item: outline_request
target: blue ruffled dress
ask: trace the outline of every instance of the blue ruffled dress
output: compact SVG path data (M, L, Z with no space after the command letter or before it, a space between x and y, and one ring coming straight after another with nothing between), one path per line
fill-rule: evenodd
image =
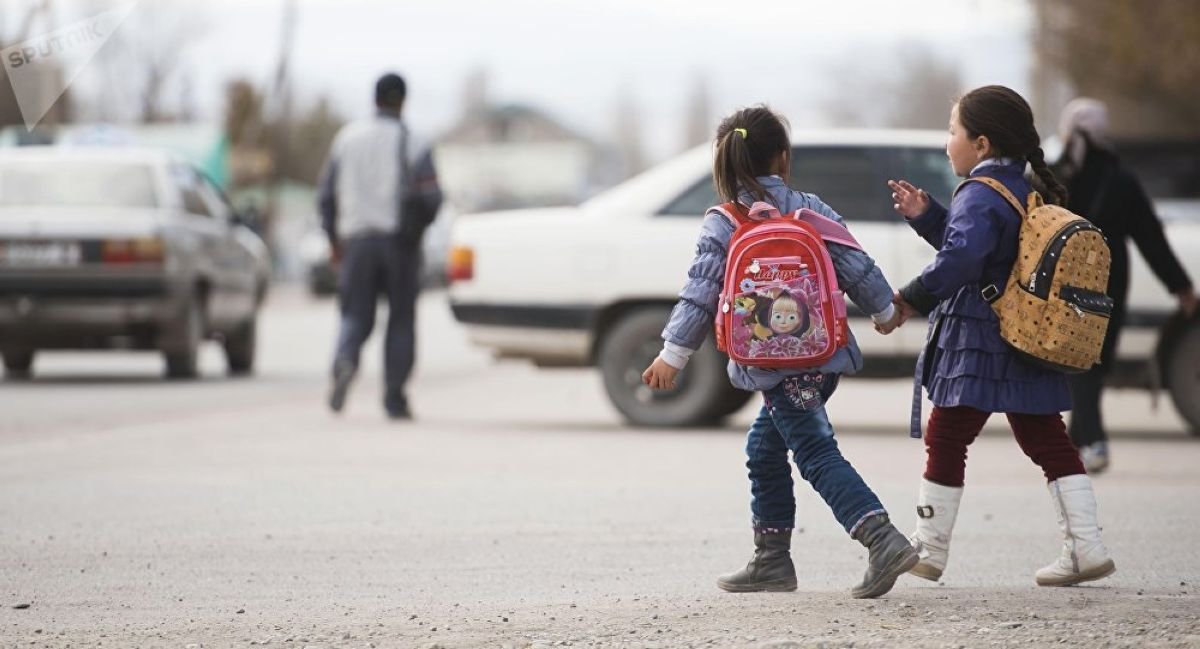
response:
M955 195L948 211L934 200L925 213L909 221L914 230L939 251L935 259L920 275L921 285L942 300L930 316L930 338L918 366L919 378L934 405L942 407L966 406L989 412L1033 414L1054 414L1071 409L1071 398L1066 375L1031 365L1017 356L1000 337L998 317L981 295L981 287L994 283L1002 289L1017 255L1020 217L999 193L981 183L967 183ZM986 175L1002 182L1013 194L1023 200L1032 190L1023 175L1024 163L977 166L971 176Z

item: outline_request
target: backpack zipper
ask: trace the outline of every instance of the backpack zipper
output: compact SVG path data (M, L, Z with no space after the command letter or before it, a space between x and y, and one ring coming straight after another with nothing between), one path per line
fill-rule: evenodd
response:
M772 257L752 258L750 267L748 268L749 272L756 274L761 272L764 265L768 267L775 265L792 264L796 265L798 271L805 271L809 270L808 264L804 262L802 257L796 256L791 256L787 257Z
M1100 292L1068 285L1064 285L1059 289L1058 297L1063 301L1082 319L1089 313L1106 319L1111 318L1113 302L1110 297Z
M737 271L741 275L740 269L744 268L748 257L743 251L727 268L727 280L729 272ZM836 275L819 280L822 287L827 287L831 292L839 290ZM775 238L773 232L764 232L760 238L748 242L743 248L748 248L752 245L769 241ZM726 313L731 310L732 296L726 296L725 302L722 306L722 313ZM760 260L773 259L775 258L763 257L757 258L753 257L749 257L749 261L754 262Z

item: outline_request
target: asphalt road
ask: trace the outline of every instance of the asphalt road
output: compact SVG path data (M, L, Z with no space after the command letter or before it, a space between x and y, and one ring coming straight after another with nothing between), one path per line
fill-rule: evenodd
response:
M1115 429L1113 470L1097 479L1101 521L1119 572L1097 585L1066 589L1038 589L1031 575L1058 552L1055 516L1039 474L996 421L972 449L968 485L948 571L939 585L906 576L884 600L853 601L847 590L861 575L865 556L806 485L797 485L799 526L793 549L801 580L796 594L728 595L715 589L714 578L745 563L751 550L741 436L754 411L749 407L722 429L663 432L625 428L604 399L598 376L583 370L540 371L519 363L497 364L467 345L438 293L422 299L420 367L412 389L416 423L388 423L379 404L379 345L374 341L345 415L335 418L322 406L334 321L333 306L283 288L272 297L260 330L260 369L255 379L226 379L217 348L206 350L199 382L165 383L155 355L60 353L39 357L34 382L0 383L0 647L250 647L446 647L972 647L981 646L1200 647L1200 440L1188 437L1168 404L1155 413L1145 393L1117 394L1105 404ZM904 382L845 381L830 406L842 447L907 532L911 525L924 449L905 434L908 387Z

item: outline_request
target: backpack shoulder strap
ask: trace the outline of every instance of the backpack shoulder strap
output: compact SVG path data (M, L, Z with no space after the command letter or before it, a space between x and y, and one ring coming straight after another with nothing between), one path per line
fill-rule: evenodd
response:
M735 229L750 220L749 216L744 207L735 201L732 201L709 208L708 212L716 212L722 215L732 224Z
M844 225L836 221L807 208L802 208L791 214L790 218L804 222L813 227L824 241L836 243L861 251L862 246ZM745 207L736 202L729 202L709 208L709 212L717 212L726 218L735 228L762 218L755 219L752 215L753 207L749 213ZM761 204L764 208L769 206Z
M819 213L807 208L802 208L795 213L794 218L810 225L815 228L823 240L846 246L861 251L862 246L844 225Z
M1026 216L1026 209L1010 190L1000 182L992 178L984 176L975 176L967 179L960 183L955 190L956 195L968 182L978 182L991 188L1002 196L1017 212L1022 219Z

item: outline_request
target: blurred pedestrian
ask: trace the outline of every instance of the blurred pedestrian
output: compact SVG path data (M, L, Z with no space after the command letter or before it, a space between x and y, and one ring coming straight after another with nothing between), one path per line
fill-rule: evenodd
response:
M1109 466L1109 451L1100 406L1104 380L1112 366L1126 310L1129 284L1129 254L1127 240L1131 238L1159 280L1176 298L1185 317L1192 317L1197 311L1197 296L1191 280L1170 247L1150 200L1135 176L1122 166L1108 136L1108 118L1105 103L1089 98L1077 98L1068 103L1061 114L1059 134L1064 144L1064 153L1054 167L1055 174L1064 181L1069 193L1068 208L1098 226L1108 239L1112 257L1108 294L1114 301L1114 308L1104 343L1101 362L1089 371L1069 377L1073 406L1069 430L1089 473L1099 473Z
M982 182L965 182L954 195L949 211L909 182L890 182L896 209L919 235L938 250L933 262L899 292L898 302L905 311L931 315L929 340L917 366L933 407L925 437L927 463L920 489L917 528L912 538L922 557L912 574L937 582L946 567L950 540L963 490L967 449L992 413L1005 413L1021 450L1044 472L1064 542L1058 559L1035 573L1038 585L1061 586L1103 578L1116 569L1101 540L1093 487L1060 415L1072 406L1066 375L1024 362L1001 338L999 320L980 288L990 285L1004 286L1018 255L1018 237L1023 216L1000 191ZM947 152L953 172L963 178L986 178L999 183L1014 199L1029 195L1032 188L1023 175L1027 162L1047 188L1047 200L1061 205L1065 191L1046 164L1028 103L1013 90L1000 86L987 86L967 92L951 110Z
M406 386L415 361L415 308L419 288L421 237L438 212L442 199L430 149L421 146L401 117L407 94L404 78L390 73L379 78L375 90L376 115L344 126L335 138L321 176L318 191L318 207L338 272L338 295L341 318L333 366L329 408L340 413L359 365L360 351L373 329L379 294L386 295L389 311L384 348L385 381L384 408L392 419L412 419Z
M752 496L751 504L755 554L743 570L718 578L718 587L730 592L789 591L797 588L796 571L790 555L791 536L795 523L795 500L788 456L789 450L802 476L820 494L848 535L869 549L868 567L862 583L852 589L854 598L875 598L889 591L897 578L917 561L916 553L891 522L881 502L839 450L825 406L842 374L852 374L862 368L862 357L853 337L820 367L788 369L729 364L731 382L740 389L763 392L764 405L748 433L746 448ZM786 183L790 165L791 141L782 119L762 106L738 111L723 121L717 131L713 172L719 196L741 210L764 201L784 215L806 207L834 222L828 224L845 232L840 215L814 195L792 190ZM663 332L664 348L643 375L643 381L655 389L670 389L692 353L701 345L716 315L727 263L726 255L736 228L719 206L706 212L689 278ZM892 289L872 258L856 246L828 243L838 285L875 321L882 332L891 332L901 321L892 301ZM769 318L758 320L758 327L796 331L797 315L796 300L789 295L787 310L771 308Z

